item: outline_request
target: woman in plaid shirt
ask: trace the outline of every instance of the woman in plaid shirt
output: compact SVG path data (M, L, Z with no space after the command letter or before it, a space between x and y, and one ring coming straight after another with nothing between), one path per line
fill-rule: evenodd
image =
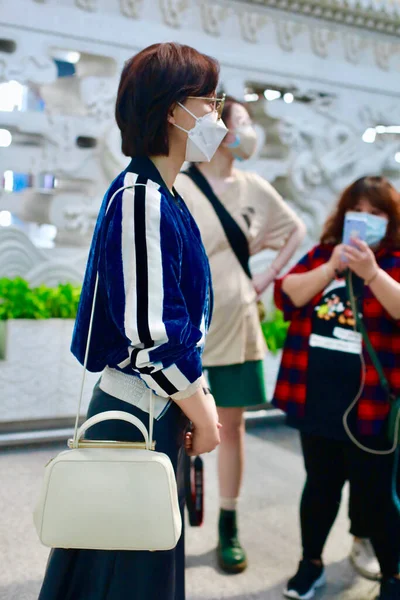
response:
M359 402L350 415L349 424L353 432L363 444L376 450L387 450L386 429L389 404L368 354L363 347L361 335L354 330L355 321L346 292L344 274L348 268L353 272L357 295L361 294L364 323L394 392L400 393L400 370L396 368L400 347L400 196L387 180L381 177L364 177L355 182L344 191L332 215L327 222L320 242L282 279L276 282L275 299L277 305L291 322L273 403L287 413L288 424L299 429L307 476L300 507L303 555L296 575L289 581L285 594L289 598L308 600L325 581L322 553L328 535L337 515L344 483L349 480L352 492L362 498L371 529L371 540L383 574L379 600L400 600L400 516L393 500L391 488L394 454L376 455L364 452L351 442L343 426L343 415L358 394L361 383L361 352L366 362L365 380ZM345 214L352 211L363 213L367 223L367 244L355 239L349 247L341 244Z

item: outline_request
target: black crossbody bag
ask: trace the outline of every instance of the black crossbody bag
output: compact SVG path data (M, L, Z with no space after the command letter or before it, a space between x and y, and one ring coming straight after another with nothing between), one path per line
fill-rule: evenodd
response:
M207 180L195 165L191 165L187 171L182 172L191 179L210 202L221 224L225 234L232 249L243 270L251 281L252 277L249 265L250 255L248 241L243 231L236 221L215 194ZM264 321L266 314L264 304L258 300L258 308L260 321Z

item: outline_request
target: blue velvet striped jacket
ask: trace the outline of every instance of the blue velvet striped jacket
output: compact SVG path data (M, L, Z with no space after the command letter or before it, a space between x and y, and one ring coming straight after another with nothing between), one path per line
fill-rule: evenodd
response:
M98 372L106 367L140 379L159 396L167 398L187 389L202 376L201 356L212 313L212 292L210 268L198 228L183 200L169 191L154 164L147 158L134 158L126 170L115 179L106 193L100 210L91 245L73 337L71 351L83 365L97 270L99 278L92 333L87 366L89 371Z

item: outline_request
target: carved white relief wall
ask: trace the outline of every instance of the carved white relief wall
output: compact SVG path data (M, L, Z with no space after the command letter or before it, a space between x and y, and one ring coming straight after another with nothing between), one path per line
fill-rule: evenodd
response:
M34 287L44 283L49 286L55 286L59 283L65 283L70 282L76 284L81 282L85 269L87 257L87 250L72 250L68 252L57 249L52 250L37 248L24 232L11 226L0 230L0 277L21 277L25 279Z
M271 102L261 99L253 104L253 110L267 135L253 164L246 166L263 173L302 216L307 225L308 233L307 244L317 239L333 203L347 185L361 176L383 174L389 177L395 185L400 185L400 166L394 157L400 158L400 135L378 135L375 144L363 142L363 135L367 129L390 123L400 123L400 112L395 98L386 98L382 103L382 97L360 92L355 102L353 90L340 89L328 96L328 89L322 90L327 94L313 97L313 92L299 83L293 86L293 92L306 101L289 104L282 102Z
M11 191L0 186L0 244L11 244L6 228L1 226L1 213L11 213L24 250L15 252L9 268L0 253L0 272L15 271L21 256L32 256L43 278L53 270L40 267L44 259L27 246L44 253L46 261L58 263L71 266L71 278L80 275L101 199L111 179L129 162L121 153L119 133L114 122L114 104L119 75L125 60L147 44L171 39L191 44L221 60L221 87L241 99L253 96L250 104L260 132L260 150L255 160L240 167L255 169L272 182L307 221L310 240L315 239L332 202L344 185L365 172L384 172L397 182L400 164L393 159L400 150L398 136L378 136L375 144L367 144L361 139L366 128L399 123L397 97L400 91L400 45L396 34L399 17L395 4L388 1L385 19L379 3L361 2L357 24L351 17L355 4L338 0L336 14L330 14L322 0L318 11L318 2L302 3L303 13L290 0L284 4L270 0L239 1L231 0L70 0L19 0L3 5L0 33L0 82L16 81L26 87L26 110L0 111L0 128L12 133L12 145L0 149L0 181L6 172L29 175L30 185L22 191ZM294 102L266 101L262 93L271 87L293 95ZM54 228L54 240L46 241L48 248L38 248L41 228L50 224ZM31 29L23 29L21 14Z
M317 239L321 226L342 188L356 178L367 173L384 173L400 187L400 135L379 133L376 126L400 125L400 82L399 3L388 0L335 0L335 10L324 0L107 0L14 0L1 3L0 48L0 277L22 276L34 285L82 281L93 226L104 193L113 177L127 165L128 159L121 154L119 132L114 122L114 103L120 72L125 61L139 50L152 43L172 40L191 45L217 58L221 64L221 89L249 103L259 135L259 149L253 160L238 167L255 170L271 182L304 219L308 230L307 246ZM8 338L7 355L0 363L0 386L6 399L0 411L0 422L73 416L81 369L69 351L73 322L7 322ZM22 376L18 359L22 348L32 350L30 366ZM264 253L253 260L254 269L262 268L271 257ZM375 143L363 142L368 129ZM94 374L88 383L87 393L96 379ZM21 93L15 103L12 93ZM274 373L268 363L267 375Z

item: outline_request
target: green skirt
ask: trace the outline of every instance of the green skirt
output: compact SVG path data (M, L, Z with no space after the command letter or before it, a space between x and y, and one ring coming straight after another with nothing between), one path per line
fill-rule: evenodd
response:
M222 407L248 407L263 404L267 402L264 374L264 365L262 360L248 361L244 363L224 366L205 367L208 377L211 390L216 401L217 406Z

